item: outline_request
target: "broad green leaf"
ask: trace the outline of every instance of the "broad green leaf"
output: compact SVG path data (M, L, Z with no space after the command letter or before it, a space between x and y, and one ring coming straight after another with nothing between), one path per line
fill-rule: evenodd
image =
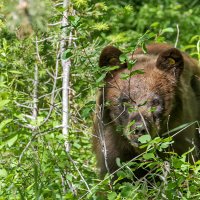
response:
M156 157L155 156L153 153L145 153L143 156L144 159L148 160Z
M78 143L76 142L72 145L78 149L81 149L82 146Z
M169 27L169 28L162 29L162 33L169 32L174 32L174 29Z
M0 54L4 57L6 57L6 54L3 52Z
M7 120L3 120L0 124L0 131L9 123L14 119L5 119Z
M6 170L4 169L0 169L0 177L7 177L8 174Z
M138 141L142 143L143 144L149 142L151 140L151 136L149 134L145 134L147 135L144 135L138 138Z
M0 100L0 111L3 107L4 109L4 106L10 102L10 100Z
M126 80L129 79L130 75L131 74L126 73L122 73L120 76L120 77L122 80Z
M119 159L117 156L116 161L117 166L121 167L122 165L120 159L120 157Z
M127 60L127 58L126 54L121 54L119 57L120 62L123 63Z
M184 164L184 162L177 158L173 158L173 167L177 169L180 169L182 164Z
M72 175L68 174L66 175L66 179L72 182L72 178L73 179Z
M18 138L18 135L14 135L13 137L6 141L6 144L10 147L15 143Z
M160 149L166 149L168 147L170 147L168 146L172 143L168 142L163 142L165 143L162 143L160 147L162 148Z
M152 27L158 27L159 26L159 22L155 22L150 25Z
M108 200L115 200L117 196L117 193L116 192L112 192L110 193L109 193L107 197L108 197Z

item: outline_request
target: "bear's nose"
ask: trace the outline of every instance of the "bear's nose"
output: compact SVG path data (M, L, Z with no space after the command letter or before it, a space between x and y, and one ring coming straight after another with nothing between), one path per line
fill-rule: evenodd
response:
M131 126L131 130L133 131L135 135L139 135L139 136L147 134L149 131L149 126L148 122L145 121L145 125L143 122L137 122Z
M145 129L144 125L139 125L141 126L136 126L135 129L135 134L138 135L145 135L147 132L146 127Z
M143 121L140 115L138 114L136 115L131 117L131 121L130 119L131 122L136 122L132 124L131 129L135 134L136 135L141 135L139 136L146 134L150 131L150 124L147 118L147 117L144 116L143 119Z

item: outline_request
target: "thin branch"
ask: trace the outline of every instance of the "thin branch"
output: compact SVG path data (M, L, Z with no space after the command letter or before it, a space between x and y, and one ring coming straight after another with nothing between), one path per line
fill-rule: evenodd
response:
M57 23L48 24L48 26L54 26L59 25L63 22L55 22Z
M132 162L143 155L143 154L147 153L145 151L143 152L129 161L124 164L115 171L107 176L106 178L101 181L93 187L90 189L92 191L100 185L105 181L109 179L115 174L126 166L129 165L130 162ZM89 192L86 192L84 195L79 198L79 200L84 198ZM154 148L152 147L148 149L150 151Z
M38 67L37 63L35 63L34 72L34 76L33 91L33 109L32 114L33 118L35 121L36 123L38 112L38 87L39 81L38 77L39 75L38 71ZM42 63L42 61L39 53L39 49L37 41L37 35L36 38L36 42L35 40L36 48L36 52L37 58L40 63Z
M17 106L25 108L32 109L32 106L28 106L18 103L15 99L14 102Z
M176 26L177 30L177 34L175 43L174 47L176 48L178 43L179 37L179 28L178 23Z
M67 19L68 15L67 8L69 4L69 1L67 0L63 0L63 7L64 9L62 23L62 32L61 37L62 39L60 43L61 62L63 70L63 75L62 90L63 88L62 95L62 107L63 105L62 112L63 116L62 118L62 122L63 128L62 132L65 138L65 148L66 152L69 152L70 148L69 142L68 139L68 130L69 124L68 126L69 116L69 108L68 110L69 102L69 89L68 91L69 85L69 76L71 64L71 60L69 59L63 59L63 54L65 51L66 47L67 27L68 23ZM71 38L69 38L68 45L71 44ZM71 34L70 35L71 37Z
M63 4L63 2L55 4L55 8L57 6L62 6Z
M30 146L31 144L34 140L36 138L39 136L41 136L51 132L52 134L52 130L53 131L57 129L62 128L59 126L54 127L43 131L41 131L35 132L34 135L33 134L31 138L23 150L19 157L18 163L20 166L22 158L27 150Z
M99 139L101 145L101 149L102 153L103 153L105 166L108 173L110 173L110 170L108 164L107 145L106 147L105 136L103 122L102 113L101 115L102 110L102 106L103 108L102 104L100 108L99 107L99 112L98 112L100 115L100 117L97 113L98 125L97 123L98 127Z
M35 41L36 45L36 53L38 60L40 63L41 65L42 63L42 61L39 53L38 40L36 35L36 43Z
M35 66L34 78L34 82L33 86L34 84L33 93L33 111L32 115L34 120L38 119L37 118L38 108L38 104L37 106L38 102L38 67L36 63Z
M45 98L43 98L52 95L52 92L54 92L55 93L56 92L56 93L59 93L61 89L62 90L62 88L59 88L54 90L52 90L52 92L40 96L39 99ZM53 104L49 103L50 105L53 105ZM54 105L56 105L55 102ZM57 104L59 104L57 103ZM57 79L58 80L58 79Z
M29 141L23 150L19 157L18 163L20 166L22 158L24 154L27 150L31 144L33 140L34 140L38 133L35 133Z
M197 45L198 59L200 65L200 40L198 40ZM200 79L200 77L197 76L198 79Z
M86 186L88 190L88 192L92 194L92 193L86 181L82 175L76 164L72 158L71 158L70 154L67 153L67 155L69 158L69 159L73 164L75 168L80 176L82 180Z
M51 94L50 107L49 111L46 117L42 123L41 122L40 126L47 122L49 118L50 117L52 112L54 108L55 93L57 82L58 71L59 61L59 51L57 54L56 63L56 67L55 71L54 80L53 86ZM59 46L59 43L58 44ZM58 49L58 46L57 47Z
M55 38L55 36L51 36L46 38L36 41L38 42L36 43L40 43L43 42L47 40L51 40L51 39Z

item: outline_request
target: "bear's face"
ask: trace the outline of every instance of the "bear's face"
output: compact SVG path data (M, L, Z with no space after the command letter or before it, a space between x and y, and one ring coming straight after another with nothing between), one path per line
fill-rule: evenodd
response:
M163 129L167 130L167 121L173 107L177 84L183 68L183 59L181 53L176 49L172 48L172 49L165 51L158 56L149 55L135 55L131 58L138 60L131 70L127 69L125 64L119 64L118 54L112 54L112 65L119 65L121 68L110 73L105 80L105 93L104 97L105 105L109 115L110 121L107 123L112 123L116 126L116 131L124 135L136 149L139 145L138 138L145 134L149 134L153 137L160 135ZM137 70L142 70L143 74L137 74L124 79L122 79L123 74L131 74L131 72ZM109 66L109 55L107 59ZM102 58L100 57L100 63Z

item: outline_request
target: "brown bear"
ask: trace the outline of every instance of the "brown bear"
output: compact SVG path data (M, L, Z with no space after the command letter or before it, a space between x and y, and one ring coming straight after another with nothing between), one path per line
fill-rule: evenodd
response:
M196 148L191 154L190 161L195 161L199 159L199 154L200 144L198 123L194 122L200 120L200 68L197 61L186 54L171 46L166 44L152 44L147 46L147 55L140 49L136 50L129 58L132 62L128 61L120 62L120 56L122 53L119 49L112 46L108 46L104 48L100 56L99 63L100 68L111 67L116 68L106 74L104 87L99 90L99 94L97 98L97 106L94 121L93 148L96 154L98 165L100 169L101 178L107 173L112 173L119 168L116 163L116 158L120 158L123 162L128 161L137 156L142 152L138 138L145 134L150 134L152 139L157 136L164 137L168 135L169 131L181 125L192 122L187 128L178 132L170 132L174 140L173 146L173 151L180 155L194 147ZM128 76L128 78L122 78L123 75Z

